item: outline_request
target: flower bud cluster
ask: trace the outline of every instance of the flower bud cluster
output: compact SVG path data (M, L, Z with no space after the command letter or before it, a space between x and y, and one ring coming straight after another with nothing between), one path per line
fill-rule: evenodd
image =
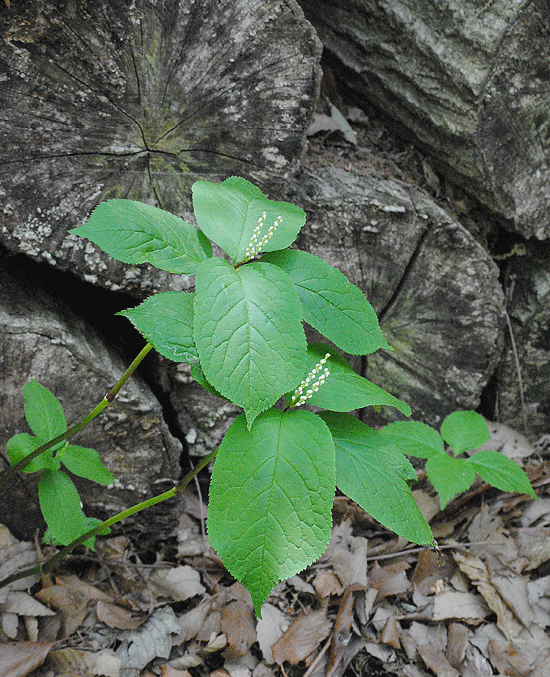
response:
M330 353L326 353L324 357L315 366L294 392L291 401L290 406L294 406L297 407L303 405L306 401L312 397L314 393L318 391L320 386L326 381L330 374L330 370L324 366L330 357ZM311 383L319 375L316 381Z
M278 226L282 221L282 217L278 216L267 232L257 244L257 240L261 231L267 215L265 211L264 211L258 220L258 224L254 230L249 244L245 252L245 256L247 260L255 257L267 243L274 233Z

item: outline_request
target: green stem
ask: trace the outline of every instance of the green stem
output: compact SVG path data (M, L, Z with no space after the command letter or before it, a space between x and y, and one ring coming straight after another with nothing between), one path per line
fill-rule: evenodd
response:
M4 587L17 580L34 575L49 574L64 557L88 539L99 534L103 530L143 510L175 496L183 491L190 481L216 456L218 448L207 456L174 487L167 491L144 501L108 519L82 535L66 546L43 564L14 573L0 581L0 588Z
M103 399L86 417L63 433L45 443L14 465L0 473L0 488L5 485L16 472L22 469L32 460L47 450L73 436L77 433L95 418L114 401L119 392L141 362L154 346L148 343L145 347L134 360L113 388L107 393Z

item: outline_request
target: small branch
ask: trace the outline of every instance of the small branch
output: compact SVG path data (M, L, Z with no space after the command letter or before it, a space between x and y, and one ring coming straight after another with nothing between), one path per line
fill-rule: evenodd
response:
M42 453L73 436L86 426L113 402L121 389L140 363L153 347L151 344L147 344L145 347L134 360L113 388L107 393L103 399L86 417L63 433L45 443L14 465L8 468L0 473L0 488L4 486L14 476L17 471L22 470L25 466Z
M146 500L108 519L82 535L66 546L43 564L39 564L34 567L14 573L0 581L0 588L4 587L17 580L35 575L49 574L61 561L68 554L91 537L96 536L105 529L143 510L173 497L182 492L191 480L216 456L218 448L206 457L175 486L170 490Z

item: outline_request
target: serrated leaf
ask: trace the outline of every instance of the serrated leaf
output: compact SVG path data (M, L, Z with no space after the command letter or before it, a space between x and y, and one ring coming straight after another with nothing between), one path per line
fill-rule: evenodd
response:
M441 426L441 435L445 441L449 444L456 456L463 452L478 448L486 443L490 439L490 434L486 423L482 416L474 411L458 411L452 413L445 418Z
M204 234L192 225L176 216L153 206L130 200L116 199L100 203L93 211L86 224L69 232L90 240L112 257L127 264L139 264L148 263L160 269L179 274L195 274L196 265L212 255L211 246Z
M334 447L330 433L324 422L313 413L299 410L284 412L272 409L258 416L249 431L243 415L239 416L226 433L217 455L211 480L208 519L208 538L228 569L249 590L258 616L262 605L276 583L297 573L322 554L329 542L331 530L331 512L335 484Z
M63 471L45 470L40 478L38 489L41 511L48 526L57 543L65 546L84 532L84 514L82 510L79 495L72 481Z
M360 289L354 285L339 271L318 257L302 251L288 249L267 254L261 260L278 266L287 273L295 286L303 306L304 320L344 351L356 355L364 355L372 353L381 348L391 349L384 338L380 329L376 313Z
M281 395L297 385L303 374L306 352L305 336L301 322L301 307L296 291L285 273L275 266L264 263L247 264L236 269L223 259L215 258L204 262L198 267L196 279L196 296L194 320L194 336L199 354L201 367L207 380L224 396L245 409L249 426L259 413L273 405Z
M404 454L418 458L427 459L436 454L443 454L445 453L443 440L437 431L428 425L418 421L399 421L390 424L382 428L379 433L387 442L392 444Z
M430 543L433 539L432 531L415 503L408 481L416 481L416 474L411 464L398 449L391 446L374 430L347 413L321 412L320 416L328 426L334 440L336 460L336 484L340 490L386 527L410 541L420 544Z
M209 383L204 374L198 365L192 363L190 366L190 372L193 379L206 390L213 395L227 401L230 401L220 393Z
M537 497L525 471L513 460L495 451L485 450L476 453L470 457L469 461L471 465L477 473L484 481L502 491L509 492L516 492L530 495L536 498Z
M43 441L27 433L19 433L12 437L7 443L6 450L11 464L14 465L44 444ZM51 448L30 461L22 470L26 473L32 473L47 468L54 470L60 469L60 462L53 457L54 448Z
M64 466L71 472L76 475L87 479L97 483L106 485L114 482L114 477L110 471L104 466L97 451L93 449L69 444L59 457Z
M156 294L150 297L134 308L121 311L116 314L127 317L148 342L163 356L175 362L198 362L198 354L193 337L193 322L194 294L189 292L170 291Z
M261 250L266 252L286 248L295 240L299 231L305 222L305 213L297 206L284 202L277 202L267 199L259 189L248 181L240 177L231 177L221 183L215 183L204 181L198 181L192 186L194 211L197 222L202 231L228 254L235 263L245 260L245 253L262 213L266 211L266 218L258 242L280 215L282 220L271 238Z
M467 490L473 484L475 477L475 471L468 459L460 459L449 456L446 454L438 454L430 457L426 464L425 470L428 478L436 490L440 497L441 509L443 510L451 498L457 494Z
M305 373L314 367L327 352L331 355L326 364L330 371L330 376L320 388L312 396L307 403L333 411L348 412L362 407L384 405L394 407L407 416L411 416L411 409L406 403L398 399L378 386L354 372L342 356L333 348L325 344L313 343L308 345L307 354L309 364Z
M32 378L31 381L24 386L23 391L25 402L24 408L27 421L32 431L42 443L61 434L67 430L67 422L61 405L53 394L44 386Z
M100 519L91 517L84 517L82 533L84 533L91 530L103 522ZM42 543L51 543L55 545L64 545L56 539L52 531L48 527L42 539ZM82 543L83 545L89 548L93 551L95 550L95 544L96 536L92 536ZM111 530L110 527L107 527L96 535L105 535L109 534ZM81 535L79 534L74 538L77 538Z

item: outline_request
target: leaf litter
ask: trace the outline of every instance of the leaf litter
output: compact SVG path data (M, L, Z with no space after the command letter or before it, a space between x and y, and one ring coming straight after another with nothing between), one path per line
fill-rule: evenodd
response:
M256 617L247 591L226 572L202 532L201 522L206 512L194 490L189 495L189 510L174 528L173 547L158 551L155 564L144 564L134 545L122 535L98 540L95 554L85 550L66 561L55 577L23 579L0 591L0 674L9 677L71 677L81 675L116 677L205 677L337 677L364 674L406 677L483 677L491 675L547 677L550 670L550 462L544 460L544 448L527 456L525 442L510 429L499 427L494 430L503 440L504 452L524 463L540 499L500 493L479 482L438 513L437 499L420 470L414 496L438 538L439 550L415 546L387 531L343 495L334 500L332 540L323 557L299 575L277 586L263 608L261 620ZM0 571L5 576L19 567L35 564L42 555L39 545L17 541L5 527L0 527Z

